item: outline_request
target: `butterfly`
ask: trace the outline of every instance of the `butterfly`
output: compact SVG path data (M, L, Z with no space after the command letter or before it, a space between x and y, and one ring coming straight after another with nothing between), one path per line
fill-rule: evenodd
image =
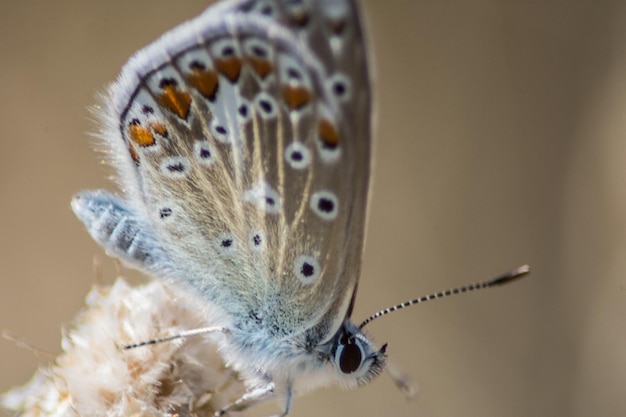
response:
M283 417L290 412L294 394L331 382L350 387L366 384L386 367L386 345L377 346L361 329L372 318L423 300L414 300L384 311L357 326L351 319L360 272L366 221L371 158L371 74L360 11L355 0L229 0L213 5L198 17L172 30L131 58L103 98L101 143L115 168L123 197L103 190L82 192L73 199L72 207L93 238L111 254L127 264L188 289L213 309L203 333L220 333L219 350L229 364L244 376L250 391L238 401L224 408L220 414L275 394L284 399Z

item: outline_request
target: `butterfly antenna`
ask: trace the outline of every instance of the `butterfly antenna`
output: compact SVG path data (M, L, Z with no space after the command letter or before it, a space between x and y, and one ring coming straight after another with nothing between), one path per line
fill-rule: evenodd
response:
M380 311L367 318L359 325L359 329L361 329L370 322L389 313L414 305L426 302L431 300L438 299L467 292L485 289L506 284L513 281L521 278L530 272L530 267L526 264L513 270L494 279L490 280L435 293L404 302Z

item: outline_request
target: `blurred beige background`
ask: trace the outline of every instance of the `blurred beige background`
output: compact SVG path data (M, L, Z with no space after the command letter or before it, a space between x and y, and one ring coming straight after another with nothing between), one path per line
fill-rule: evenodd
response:
M377 321L368 328L379 342L387 341L392 360L419 383L420 395L408 404L385 375L366 387L349 393L329 388L296 400L293 416L345 415L374 416L622 416L626 414L626 235L626 4L591 0L506 1L364 0L376 71L377 147L369 233L355 318L408 298L491 277L526 262L534 267L530 278L512 286L417 307ZM69 210L70 196L83 188L112 187L85 132L94 131L87 108L132 53L168 29L200 12L207 3L199 0L25 1L0 3L0 282L0 328L8 329L41 348L58 352L61 326L77 313L93 280L92 256L102 254ZM26 382L43 360L0 339L0 390ZM114 279L113 261L103 258L104 281Z

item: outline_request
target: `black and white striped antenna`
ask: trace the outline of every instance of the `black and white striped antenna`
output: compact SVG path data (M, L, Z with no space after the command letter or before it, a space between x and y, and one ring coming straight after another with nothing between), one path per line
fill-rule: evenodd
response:
M523 265L515 269L492 280L476 283L447 290L420 297L415 299L404 302L382 310L369 317L359 325L359 329L361 329L370 322L378 318L398 310L414 305L441 298L473 291L485 289L506 284L521 278L530 273L530 267L527 265Z

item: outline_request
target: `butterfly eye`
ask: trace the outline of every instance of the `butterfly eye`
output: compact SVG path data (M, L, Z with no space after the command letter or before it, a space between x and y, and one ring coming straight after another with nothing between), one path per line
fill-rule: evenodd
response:
M347 374L351 374L358 370L362 364L364 355L362 346L359 339L345 340L340 344L336 352L335 360L342 373Z
M361 364L362 359L362 355L361 348L352 342L351 344L346 345L340 354L339 361L339 365L342 372L347 374L355 372L359 368Z

